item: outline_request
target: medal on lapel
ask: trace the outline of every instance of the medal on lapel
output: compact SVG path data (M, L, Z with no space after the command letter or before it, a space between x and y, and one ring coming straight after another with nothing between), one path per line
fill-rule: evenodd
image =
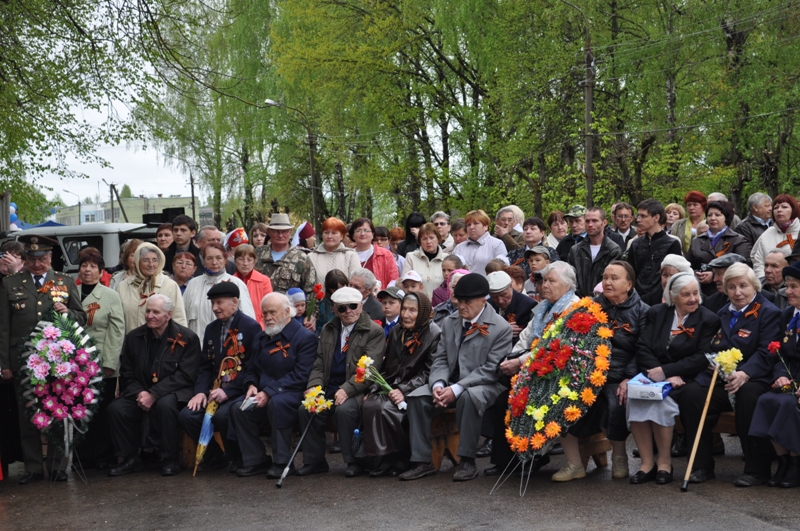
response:
M744 329L740 329L738 332L739 337L746 338L748 338L751 334L752 333L750 330Z
M157 383L158 381L157 373L153 373L152 377L152 381L153 383Z

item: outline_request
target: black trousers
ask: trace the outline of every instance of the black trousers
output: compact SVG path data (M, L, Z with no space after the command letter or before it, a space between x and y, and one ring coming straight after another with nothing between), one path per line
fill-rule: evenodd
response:
M328 419L332 416L337 429L342 451L342 456L345 463L350 464L357 463L352 450L352 443L354 431L359 425L361 417L361 404L363 400L363 394L348 399L340 405L313 416L300 405L299 412L300 429L304 430L310 420L312 422L311 426L303 441L302 448L304 465L310 465L319 463L325 460L325 453L326 449L324 427Z
M492 453L490 461L493 465L504 467L514 458L515 454L511 449L509 444L505 436L505 413L508 409L508 405L509 391L503 391L498 396L495 402L494 409L496 413L493 418L494 432L499 435L494 437L492 445Z
M149 437L158 446L161 457L166 460L177 460L180 452L181 440L179 417L179 412L185 404L179 403L176 394L169 394L157 400L149 412L143 411L137 404L135 398L120 397L109 405L108 412L111 428L112 439L117 457L127 458L137 456L144 441L144 437Z
M118 377L103 379L104 388L101 394L98 411L90 423L85 439L77 449L79 456L85 465L91 465L99 461L105 461L111 464L114 453L114 448L111 437L111 431L108 413L108 408L115 398Z
M260 438L260 431L268 422L271 427L271 445L273 462L278 465L285 466L291 457L293 428L277 429L274 420L274 403L271 399L265 407L256 407L247 411L241 411L242 400L237 400L231 408L231 416L235 429L237 439L242 455L242 462L245 467L255 466L263 463L266 459L265 445Z
M239 458L238 446L235 442L230 440L228 436L230 416L231 409L235 400L227 400L220 405L212 418L212 424L215 432L219 432L224 442L225 447L224 450L232 460ZM179 421L182 428L193 441L198 442L205 414L205 408L194 411L185 406L180 412L179 417ZM221 454L223 450L217 444L213 437L207 448L207 456Z
M736 429L741 442L745 461L744 474L764 475L769 476L773 450L769 440L748 436L749 431L758 398L770 389L769 385L761 382L746 382L735 395ZM712 429L716 424L722 412L733 410L727 393L724 389L724 382L718 381L712 394L706 420L701 434L694 465L694 470L701 469L713 470L715 465L712 453L713 440ZM679 402L681 421L686 431L687 443L693 445L709 388L701 386L695 382L689 382L682 391Z

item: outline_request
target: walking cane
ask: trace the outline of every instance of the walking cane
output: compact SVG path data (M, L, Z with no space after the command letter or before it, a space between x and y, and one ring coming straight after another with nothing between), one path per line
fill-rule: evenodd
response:
M685 476L681 488L681 492L687 492L688 490L689 479L692 471L694 461L705 422L710 402L718 374L718 368L715 366L713 373L703 411L700 420L699 425L693 446Z
M275 483L277 488L282 488L282 484L284 480L287 476L304 439L313 421L316 414L313 414L310 419L302 434L300 439L288 463L284 469L279 480Z

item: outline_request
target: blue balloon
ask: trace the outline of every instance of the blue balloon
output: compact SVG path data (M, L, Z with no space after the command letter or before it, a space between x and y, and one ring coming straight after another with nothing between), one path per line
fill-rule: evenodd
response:
M15 223L18 221L18 217L17 214L10 214L10 223Z

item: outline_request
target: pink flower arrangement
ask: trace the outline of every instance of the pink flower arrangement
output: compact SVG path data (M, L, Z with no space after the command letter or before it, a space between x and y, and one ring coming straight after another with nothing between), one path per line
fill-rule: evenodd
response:
M55 368L55 372L56 376L63 377L69 376L72 370L71 364L67 362L62 362L57 364Z
M78 364L82 364L83 365L87 364L90 360L89 356L85 349L79 349L76 353L75 360Z
M72 414L73 418L77 419L81 419L85 417L86 415L86 409L84 405L78 404L72 408Z
M67 355L71 355L75 350L75 345L71 341L67 340L60 340L58 344L62 352Z
M33 415L32 422L38 429L42 430L48 427L51 423L51 419L46 413L40 412Z
M86 404L91 403L94 401L95 397L94 393L91 389L87 388L83 390L83 402Z
M46 327L45 327L42 333L43 337L48 341L54 341L61 337L61 330L51 325Z

